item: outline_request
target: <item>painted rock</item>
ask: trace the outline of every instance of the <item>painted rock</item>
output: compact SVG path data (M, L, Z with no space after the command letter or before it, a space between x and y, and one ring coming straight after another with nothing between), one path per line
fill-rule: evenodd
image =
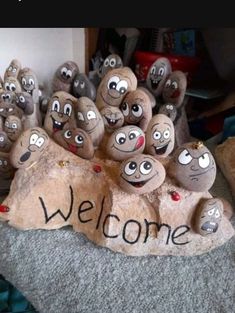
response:
M101 70L101 77L103 78L108 72L109 71L113 69L123 67L123 63L121 57L119 55L115 54L109 54L111 55L107 56L103 63Z
M14 177L15 170L11 164L9 158L9 153L0 152L0 175L2 181L2 179L6 180L11 179Z
M29 115L33 113L34 111L34 106L33 99L30 93L26 92L18 92L20 93L16 93L16 105L22 110L25 115Z
M37 104L39 100L39 93L38 95L39 85L38 80L36 75L35 72L31 69L27 67L25 67L20 71L19 76L20 84L21 82L22 91L25 91L29 93L33 96L34 96L34 100ZM34 95L35 93L35 97Z
M16 141L17 139L20 135L22 131L22 123L20 118L16 116L12 115L11 115L7 117L4 124L4 130L8 137L11 141Z
M23 114L22 110L17 107L16 104L16 97L14 92L9 91L5 91L0 94L0 116L1 116L5 118L9 116L10 115L14 115L19 117L20 118L21 118Z
M54 75L52 83L52 88L53 92L62 91L69 93L72 91L72 87L75 77L79 72L79 68L77 64L75 62L71 61L67 61L58 67Z
M96 89L94 85L87 76L86 74L82 73L78 73L75 78L73 82L73 95L78 98L84 96L89 98L93 101L95 101L96 95Z
M186 76L183 72L179 71L173 71L169 76L167 80L164 85L162 92L162 96L165 103L170 103L176 105L176 107L180 107L183 102L185 95L187 84L187 80Z
M13 77L17 78L20 72L21 68L21 64L19 60L15 59L13 59L10 64L6 70L4 74L4 79L5 81L7 77Z
M11 150L12 144L11 140L8 137L8 136L5 131L0 131L0 151L3 152L9 152Z
M124 122L124 116L119 108L111 106L105 106L100 112L101 116L102 116L106 132L113 132L114 130L119 128L123 126Z
M173 122L174 122L177 116L177 109L175 105L167 103L168 104L164 104L160 106L158 113L160 114L164 114L169 117L172 121Z
M4 81L4 89L7 91L17 92L21 92L22 90L21 85L17 78L13 77L6 77L6 79Z

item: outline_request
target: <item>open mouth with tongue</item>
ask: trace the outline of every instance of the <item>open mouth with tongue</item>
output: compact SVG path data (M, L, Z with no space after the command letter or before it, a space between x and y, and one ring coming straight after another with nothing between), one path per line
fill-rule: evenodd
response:
M105 118L110 126L115 126L119 120L120 119L111 119L106 116L105 117Z
M159 155L161 155L165 153L167 149L169 142L163 146L159 147L154 146L156 154Z
M67 122L60 122L56 120L51 116L51 117L53 124L53 132L55 132L59 130L62 130L64 126L66 123Z
M209 233L215 233L217 231L218 227L218 223L208 221L204 223L201 227L201 229Z
M151 81L151 85L152 89L157 89L159 84L161 80L154 79L150 79Z

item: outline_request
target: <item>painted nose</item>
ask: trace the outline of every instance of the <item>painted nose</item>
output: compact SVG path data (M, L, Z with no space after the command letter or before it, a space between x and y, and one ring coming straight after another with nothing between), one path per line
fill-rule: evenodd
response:
M63 118L61 117L63 117L63 113L58 112L60 113L58 113L59 117Z
M140 174L138 174L134 176L136 177L134 178L139 179L140 178Z
M164 139L160 139L160 143L163 143L164 141Z
M192 171L198 171L200 169L198 168L193 165L190 167Z

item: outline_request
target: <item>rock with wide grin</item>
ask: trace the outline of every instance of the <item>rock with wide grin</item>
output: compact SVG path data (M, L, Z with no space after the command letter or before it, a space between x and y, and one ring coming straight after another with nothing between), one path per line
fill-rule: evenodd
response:
M159 147L158 146L154 146L156 154L161 155L165 153L167 149L169 142L163 146Z
M51 116L51 117L53 124L53 131L55 132L59 130L62 130L64 126L66 123L67 122L60 122L56 120Z

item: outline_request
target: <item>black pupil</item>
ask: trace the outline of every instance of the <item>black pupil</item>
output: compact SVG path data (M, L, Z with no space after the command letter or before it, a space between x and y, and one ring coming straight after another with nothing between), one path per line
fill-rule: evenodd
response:
M109 89L116 89L117 84L115 82L111 82L109 85Z
M83 138L80 134L78 137L77 135L77 140L80 142L84 141L83 140Z
M135 162L131 162L129 166L130 169L133 170L137 168L137 163Z
M122 138L119 138L118 142L120 143L118 144L124 144L126 140L124 137L120 137Z
M143 166L145 170L148 170L152 168L152 166L150 162L148 161L146 161Z
M122 109L125 110L127 109L127 103L125 101L122 105Z
M135 104L132 106L132 110L135 112L138 112L139 110L139 105Z
M71 137L72 133L71 131L68 131L67 136Z
M10 91L10 87L8 85L6 89Z
M54 109L56 111L58 111L58 106L59 105L55 104Z
M121 87L119 91L119 93L124 94L126 92L126 88L125 87Z
M130 141L131 140L135 138L136 138L136 134L135 133L131 133L129 136Z
M13 86L12 89L14 92L16 89L16 87Z
M69 115L70 113L70 109L68 108L66 108L66 114Z

